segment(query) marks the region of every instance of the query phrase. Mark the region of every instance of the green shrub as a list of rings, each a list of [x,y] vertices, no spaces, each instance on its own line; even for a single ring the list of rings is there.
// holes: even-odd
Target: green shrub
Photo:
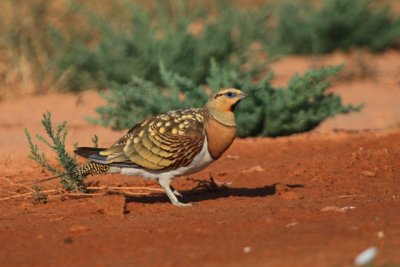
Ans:
[[[161,91],[159,86],[153,82],[137,77],[133,77],[130,83],[125,85],[120,85],[115,82],[109,92],[101,92],[100,95],[109,103],[96,109],[97,113],[101,116],[97,119],[88,119],[94,123],[110,127],[114,129],[125,129],[131,127],[133,122],[137,122],[151,115],[158,114],[169,110],[189,107],[200,106],[207,100],[207,96],[203,92],[202,86],[195,85],[195,83],[189,79],[167,71],[162,63],[160,64],[158,73],[164,86],[169,88]],[[180,97],[182,92],[185,96],[185,100],[181,102]]]
[[[250,44],[259,39],[266,38],[264,32],[268,14],[264,9],[256,10],[240,10],[226,2],[215,7],[217,15],[210,19],[210,12],[202,5],[191,10],[184,1],[176,1],[175,9],[171,10],[169,3],[164,1],[157,4],[157,8],[148,10],[136,5],[128,5],[131,15],[129,20],[116,21],[112,22],[88,11],[84,12],[93,29],[101,37],[93,44],[88,44],[83,40],[75,40],[68,49],[61,51],[55,59],[55,63],[61,75],[68,71],[66,87],[73,90],[78,90],[92,86],[100,87],[109,87],[111,81],[120,84],[128,83],[133,75],[160,84],[161,80],[158,74],[158,65],[161,60],[168,69],[191,79],[196,83],[204,83],[208,70],[209,58],[214,58],[217,62],[234,66],[239,66],[247,61],[247,51]],[[68,40],[54,28],[55,41],[59,47],[68,47]]]
[[[238,129],[238,135],[243,137],[250,136],[274,136],[287,135],[310,130],[319,125],[324,119],[343,113],[358,111],[361,107],[342,106],[340,97],[326,91],[330,85],[330,80],[341,71],[341,67],[331,67],[308,71],[304,76],[297,76],[293,77],[286,88],[273,88],[269,82],[270,76],[266,77],[258,83],[252,83],[251,76],[245,76],[239,72],[218,66],[216,62],[212,61],[210,72],[207,82],[208,86],[215,91],[224,87],[234,87],[244,90],[249,95],[238,107],[237,113]],[[196,85],[193,81],[168,71],[161,64],[160,69],[160,78],[164,87],[161,91],[156,83],[135,77],[129,85],[119,85],[115,84],[109,92],[100,94],[109,102],[104,106],[100,107],[96,110],[101,117],[90,120],[95,123],[111,127],[115,129],[125,129],[130,127],[135,123],[149,116],[175,109],[191,107],[199,107],[205,104],[207,97],[203,86]]]
[[[323,1],[322,6],[319,7],[307,0],[303,1],[288,1],[282,4],[278,5],[274,16],[277,20],[276,39],[278,44],[283,48],[286,53],[306,54],[315,53],[327,53],[336,50],[341,50],[346,51],[355,47],[365,47],[375,51],[382,51],[399,43],[400,39],[400,17],[391,14],[389,6],[379,6],[378,1],[370,0],[327,0]]]
[[[255,85],[247,87],[249,95],[254,95],[248,102],[244,101],[238,110],[239,136],[253,136],[258,135],[275,137],[308,131],[316,127],[327,118],[340,114],[358,111],[361,109],[362,105],[355,107],[351,105],[345,106],[342,105],[340,96],[325,92],[330,87],[332,78],[340,72],[341,67],[326,67],[314,70],[310,70],[302,76],[296,75],[291,79],[286,88],[272,88],[267,79]]]

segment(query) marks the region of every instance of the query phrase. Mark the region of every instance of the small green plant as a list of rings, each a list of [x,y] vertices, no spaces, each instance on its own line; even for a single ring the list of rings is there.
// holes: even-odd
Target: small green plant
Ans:
[[[237,111],[238,135],[243,137],[250,136],[281,136],[311,130],[317,126],[324,120],[337,114],[358,111],[362,106],[343,106],[340,97],[331,93],[326,93],[331,81],[340,71],[342,67],[329,67],[309,71],[303,76],[294,76],[285,88],[274,88],[269,82],[271,75],[265,77],[257,83],[252,83],[252,76],[245,76],[237,71],[219,66],[216,62],[212,60],[209,77],[207,79],[207,86],[215,91],[225,87],[233,87],[244,90],[249,96],[240,104]],[[202,106],[208,98],[203,85],[197,85],[189,79],[165,70],[161,63],[160,68],[160,75],[164,89],[160,90],[156,84],[136,77],[127,85],[115,85],[108,94],[101,94],[109,103],[96,109],[101,118],[89,119],[95,123],[108,126],[114,129],[125,129],[130,127],[135,123],[149,116],[175,109]]]
[[[67,122],[65,121],[54,128],[51,119],[51,113],[48,112],[43,114],[42,124],[49,138],[49,140],[40,135],[36,135],[36,137],[39,141],[47,146],[56,153],[58,162],[63,169],[61,170],[58,168],[51,165],[44,153],[40,153],[36,144],[34,144],[29,132],[25,127],[25,133],[29,144],[30,150],[29,158],[36,162],[45,169],[56,175],[60,175],[62,185],[68,190],[81,191],[85,191],[83,181],[86,178],[75,174],[78,165],[75,156],[70,156],[66,150],[65,141],[67,134]]]
[[[36,185],[32,186],[32,188],[34,190],[33,194],[33,198],[35,202],[43,204],[47,203],[48,199],[47,195],[45,194],[40,186]]]
[[[96,148],[98,147],[98,143],[99,139],[97,135],[95,134],[92,138],[93,147],[97,147]]]

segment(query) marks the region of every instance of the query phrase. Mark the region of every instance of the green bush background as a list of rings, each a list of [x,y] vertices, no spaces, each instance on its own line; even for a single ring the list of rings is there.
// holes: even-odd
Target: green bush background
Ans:
[[[102,93],[108,101],[108,105],[98,108],[99,118],[92,121],[118,129],[126,128],[145,117],[171,109],[200,106],[206,101],[204,86],[216,90],[220,87],[238,87],[248,92],[250,97],[239,106],[238,115],[241,136],[276,136],[311,130],[326,118],[342,113],[357,111],[361,107],[343,106],[338,96],[326,92],[332,80],[340,71],[336,67],[311,70],[304,75],[293,77],[285,88],[273,88],[267,75],[269,62],[275,58],[287,54],[321,54],[338,50],[347,51],[359,48],[366,48],[374,52],[379,52],[389,48],[399,49],[400,39],[400,16],[394,13],[384,0],[371,0],[269,1],[259,4],[240,7],[232,1],[204,2],[194,2],[181,0],[161,1],[154,3],[117,0],[99,6],[85,0],[4,0],[0,18],[1,25],[0,34],[1,41],[0,48],[12,70],[18,74],[23,86],[28,85],[39,93],[45,92],[50,87],[74,93],[88,88],[111,89]]]
[[[264,70],[268,61],[284,54],[315,54],[363,47],[375,51],[382,51],[388,48],[398,48],[400,43],[400,16],[392,12],[384,0],[373,0],[267,1],[241,8],[232,1],[194,2],[181,0],[159,1],[151,5],[144,1],[127,1],[117,0],[99,5],[87,0],[3,0],[3,8],[0,12],[0,36],[1,40],[0,51],[5,55],[9,65],[21,75],[21,83],[27,85],[27,79],[38,92],[44,92],[49,86],[69,91],[78,91],[88,88],[101,88],[110,87],[111,83],[127,84],[134,75],[161,85],[157,66],[161,60],[166,68],[191,79],[196,83],[204,83],[208,73],[208,62],[212,57],[217,63],[243,72]]]
[[[286,88],[273,88],[269,81],[272,76],[268,76],[256,83],[252,82],[251,76],[245,76],[237,71],[218,66],[216,62],[212,60],[207,85],[214,91],[227,87],[235,87],[248,93],[248,97],[238,105],[237,111],[238,135],[242,137],[251,136],[281,136],[310,130],[319,125],[321,121],[337,114],[358,111],[362,106],[343,106],[339,96],[326,92],[330,85],[331,79],[340,72],[341,67],[329,67],[309,71],[303,76],[294,76],[289,82]],[[101,95],[109,102],[104,106],[98,108],[99,119],[89,119],[95,123],[105,125],[114,129],[123,129],[130,128],[133,124],[148,116],[180,108],[201,107],[207,100],[204,86],[198,85],[191,80],[166,70],[161,63],[159,74],[165,91],[160,92],[159,86],[152,82],[136,77],[127,85],[114,85],[112,90]],[[184,94],[184,99],[180,100],[181,94]]]

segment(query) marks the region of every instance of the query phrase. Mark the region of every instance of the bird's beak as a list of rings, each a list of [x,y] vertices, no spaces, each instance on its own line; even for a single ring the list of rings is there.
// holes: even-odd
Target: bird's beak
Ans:
[[[241,92],[239,96],[241,98],[239,99],[243,99],[248,96],[247,95],[247,94],[243,92]]]

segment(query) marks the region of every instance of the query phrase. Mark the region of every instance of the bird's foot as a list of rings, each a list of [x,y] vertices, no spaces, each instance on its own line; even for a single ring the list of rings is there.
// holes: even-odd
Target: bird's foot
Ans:
[[[176,190],[172,188],[171,189],[170,182],[171,184],[171,179],[167,178],[160,178],[159,181],[160,186],[163,188],[166,194],[170,200],[173,205],[176,206],[184,207],[193,206],[193,204],[191,203],[184,203],[180,202],[177,198],[177,196],[182,197],[182,195]]]
[[[175,206],[184,207],[192,207],[196,205],[195,203],[183,203],[178,201],[177,202],[173,202],[171,203]]]
[[[175,189],[173,189],[173,194],[178,197],[183,197],[181,193]]]

